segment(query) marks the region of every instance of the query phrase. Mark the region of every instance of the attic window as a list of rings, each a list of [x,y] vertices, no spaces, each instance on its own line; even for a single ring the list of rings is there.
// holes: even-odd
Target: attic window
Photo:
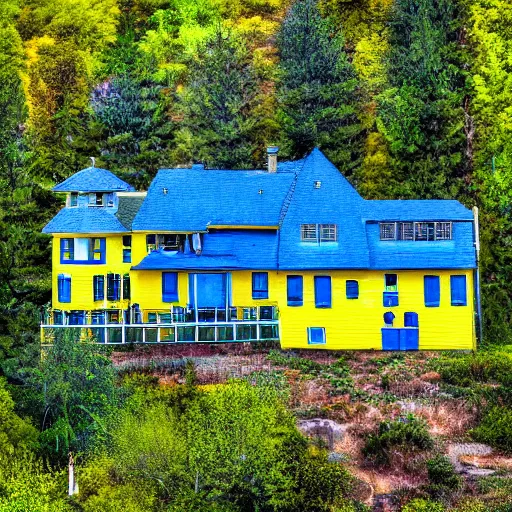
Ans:
[[[70,194],[69,205],[70,207],[74,207],[78,206],[78,193],[72,193]]]
[[[101,207],[104,206],[103,193],[90,193],[89,196],[89,206],[95,207],[97,206]]]
[[[379,224],[380,228],[380,240],[385,241],[431,241],[452,240],[452,222],[384,222]]]
[[[327,242],[337,242],[337,224],[301,224],[301,241],[306,242],[324,243]]]
[[[314,181],[314,188],[316,189],[320,189],[321,187],[321,181]]]

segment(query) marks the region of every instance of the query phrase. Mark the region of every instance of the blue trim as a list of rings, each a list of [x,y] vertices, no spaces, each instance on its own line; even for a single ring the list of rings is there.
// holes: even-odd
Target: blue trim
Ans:
[[[450,275],[451,297],[451,306],[466,306],[467,304],[466,275]]]
[[[287,275],[287,305],[295,307],[298,306],[303,306],[303,276],[299,275]]]
[[[107,300],[111,301],[115,301],[120,300],[121,296],[121,278],[120,274],[108,273],[107,276]]]
[[[324,327],[307,327],[308,344],[326,344],[326,335]]]
[[[268,299],[269,295],[268,288],[268,272],[252,272],[252,299]]]
[[[105,297],[105,279],[104,275],[97,275],[93,276],[93,300],[96,301],[103,301]]]
[[[75,238],[61,238],[60,247],[60,264],[87,265],[105,264],[106,260],[106,239],[98,237],[91,237],[89,238],[85,238],[88,242],[89,246],[88,251],[88,260],[74,260],[75,248]],[[95,249],[95,240],[99,240],[99,248]],[[64,254],[69,253],[70,259],[64,259]],[[94,255],[96,255],[99,254],[99,259],[94,259]]]
[[[357,280],[347,280],[346,283],[346,298],[349,299],[358,299],[359,297],[359,285]]]
[[[162,302],[178,302],[178,272],[162,272]]]
[[[315,303],[315,308],[332,308],[332,297],[331,276],[314,276]]]
[[[398,292],[385,292],[387,291],[383,292],[383,306],[386,307],[394,307],[399,305],[399,303]]]
[[[426,307],[440,307],[440,277],[432,275],[424,275],[424,301]]]

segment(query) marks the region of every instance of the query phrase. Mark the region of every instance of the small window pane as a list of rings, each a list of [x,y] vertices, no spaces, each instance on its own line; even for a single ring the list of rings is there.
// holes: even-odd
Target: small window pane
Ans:
[[[436,240],[451,240],[452,236],[451,235],[451,223],[449,222],[440,222],[436,223]]]
[[[466,306],[467,304],[466,275],[450,275],[451,293],[451,306]]]
[[[303,306],[303,276],[297,275],[288,275],[287,278],[287,306]]]
[[[127,248],[129,249],[123,249],[123,263],[131,263],[131,248]]]
[[[327,242],[331,241],[333,242],[337,241],[337,226],[334,224],[321,224],[320,227],[320,241],[323,242]]]
[[[178,302],[178,276],[177,272],[162,272],[162,302]]]
[[[252,299],[268,299],[268,272],[252,272]]]
[[[424,278],[424,301],[426,307],[439,307],[440,303],[440,276],[425,275]]]
[[[406,241],[410,241],[414,240],[414,223],[410,222],[404,222],[399,224],[399,239],[402,240]]]
[[[417,222],[415,225],[415,241],[431,241],[435,240],[435,223]]]
[[[126,247],[131,247],[132,243],[132,236],[130,235],[124,235],[123,238],[123,246]]]
[[[359,290],[358,281],[354,280],[347,280],[346,283],[346,298],[349,299],[358,299],[359,295]]]
[[[317,234],[317,225],[315,224],[302,224],[301,227],[301,240],[307,242],[316,242],[318,241]]]
[[[308,343],[311,344],[326,344],[325,328],[319,327],[310,327],[306,330],[308,330]]]
[[[78,203],[78,194],[76,193],[71,193],[70,196],[70,206],[72,207],[76,207]]]
[[[397,285],[397,274],[385,274],[385,291],[396,291],[398,290]]]
[[[381,223],[380,226],[380,239],[383,240],[395,240],[396,238],[396,232],[395,234],[396,227],[395,223]]]

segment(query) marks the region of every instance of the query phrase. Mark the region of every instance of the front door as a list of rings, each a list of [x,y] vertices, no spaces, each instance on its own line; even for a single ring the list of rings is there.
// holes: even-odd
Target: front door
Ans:
[[[207,274],[209,273],[199,273],[195,274],[189,274],[189,289],[190,303],[194,309],[209,308],[225,308],[227,305],[227,274],[223,273]]]

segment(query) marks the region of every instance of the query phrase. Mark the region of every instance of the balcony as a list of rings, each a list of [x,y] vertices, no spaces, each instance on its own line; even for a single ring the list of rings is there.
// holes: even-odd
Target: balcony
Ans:
[[[69,312],[53,311],[46,313],[41,324],[41,340],[43,345],[51,345],[58,331],[72,331],[77,340],[92,339],[98,343],[109,344],[141,343],[145,344],[250,342],[279,340],[278,306],[236,306],[227,308],[205,308],[194,310],[177,306],[165,311],[142,311],[134,309],[127,310],[111,309],[91,311],[73,311]]]

